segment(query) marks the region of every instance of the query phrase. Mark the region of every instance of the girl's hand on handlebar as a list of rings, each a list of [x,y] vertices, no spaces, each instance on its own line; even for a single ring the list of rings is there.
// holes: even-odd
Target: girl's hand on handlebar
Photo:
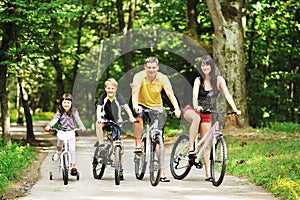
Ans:
[[[45,128],[46,131],[50,131],[51,128],[48,124]]]

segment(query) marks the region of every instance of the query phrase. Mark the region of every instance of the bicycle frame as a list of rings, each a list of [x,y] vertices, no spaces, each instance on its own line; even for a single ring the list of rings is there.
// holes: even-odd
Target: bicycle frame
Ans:
[[[154,132],[158,131],[157,128],[158,124],[158,120],[156,118],[155,121],[150,127],[149,123],[147,123],[146,128],[146,132],[143,136],[142,138],[146,137],[146,156],[145,163],[149,163],[148,162],[150,158],[151,139],[153,136],[153,134],[157,134],[155,133],[152,134],[152,132]]]
[[[219,131],[219,121],[216,121],[215,123],[203,137],[199,140],[199,138],[197,135],[195,142],[195,149],[196,149],[202,144],[203,144],[202,148],[200,150],[196,155],[197,158],[200,158],[203,154],[205,150],[208,146],[211,141],[213,141],[212,144],[215,144],[216,138],[216,134],[222,134]],[[214,145],[212,145],[213,150],[213,154],[214,152],[215,154]]]
[[[65,168],[63,161],[63,158],[66,153],[68,157],[68,163],[66,163],[66,168],[69,169],[70,167],[71,153],[70,155],[69,148],[69,141],[75,138],[75,131],[68,131],[66,132],[58,131],[57,136],[59,140],[63,141],[63,150],[61,154],[60,155],[60,166],[62,169],[66,169]]]

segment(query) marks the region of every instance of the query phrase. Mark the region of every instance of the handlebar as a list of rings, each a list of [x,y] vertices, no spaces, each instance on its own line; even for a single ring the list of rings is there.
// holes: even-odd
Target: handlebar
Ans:
[[[159,110],[149,109],[143,109],[143,112],[150,113],[150,112],[163,113],[163,110]],[[175,115],[175,111],[168,111],[167,114],[168,115],[170,116]]]
[[[59,130],[56,128],[51,128],[47,131],[52,132],[56,132],[56,134]],[[76,132],[81,130],[78,128],[73,129],[75,130],[69,130],[71,131],[75,131]]]
[[[109,120],[103,121],[103,123],[108,124],[110,123],[116,125],[121,125],[127,123],[139,123],[139,121],[137,120],[133,122],[131,122],[128,118],[127,120],[119,121],[121,122],[116,122],[112,120]]]
[[[216,111],[209,109],[205,109],[207,110],[202,110],[201,113],[206,114],[212,114],[210,113],[218,114],[222,114],[233,115],[237,115],[237,112],[233,111],[231,111],[223,112],[225,111],[221,112]]]

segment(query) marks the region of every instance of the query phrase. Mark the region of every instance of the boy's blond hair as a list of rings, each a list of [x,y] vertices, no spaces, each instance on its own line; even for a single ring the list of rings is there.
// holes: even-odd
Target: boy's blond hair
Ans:
[[[104,84],[106,88],[109,84],[110,85],[115,86],[117,89],[118,85],[118,83],[114,78],[110,78],[106,80]]]

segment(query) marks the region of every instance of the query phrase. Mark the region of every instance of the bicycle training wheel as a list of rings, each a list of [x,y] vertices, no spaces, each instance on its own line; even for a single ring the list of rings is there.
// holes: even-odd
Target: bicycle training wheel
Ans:
[[[120,180],[121,180],[120,176],[121,168],[121,148],[120,146],[116,146],[114,151],[115,157],[115,164],[114,162],[115,166],[115,184],[118,185],[120,184]]]
[[[92,166],[93,175],[95,179],[101,179],[103,175],[105,170],[106,164],[105,159],[107,159],[103,157],[99,157],[99,148],[98,146],[95,150],[93,159]]]
[[[153,141],[151,142],[152,146],[151,145],[150,160],[150,181],[152,186],[157,186],[160,180],[161,170],[163,162],[164,151],[163,140],[161,135],[157,135],[155,141]]]
[[[68,179],[69,163],[69,159],[68,154],[65,153],[63,156],[63,165],[62,172],[64,185],[67,185],[68,183]]]
[[[191,169],[191,167],[189,164],[189,136],[184,134],[185,135],[180,135],[175,143],[171,152],[170,164],[170,168],[172,176],[176,179],[177,179],[181,180],[187,176]]]
[[[219,186],[222,182],[224,178],[226,168],[227,150],[225,141],[223,137],[224,136],[219,135],[221,136],[217,136],[216,140],[217,140],[215,145],[215,153],[213,153],[213,147],[211,150],[210,161],[211,159],[211,172],[212,184],[215,186]]]
[[[134,157],[135,169],[135,173],[136,177],[138,180],[142,180],[144,176],[146,169],[146,167],[147,163],[145,159],[146,159],[146,138],[144,137],[141,142],[141,145],[142,153],[136,153]]]

